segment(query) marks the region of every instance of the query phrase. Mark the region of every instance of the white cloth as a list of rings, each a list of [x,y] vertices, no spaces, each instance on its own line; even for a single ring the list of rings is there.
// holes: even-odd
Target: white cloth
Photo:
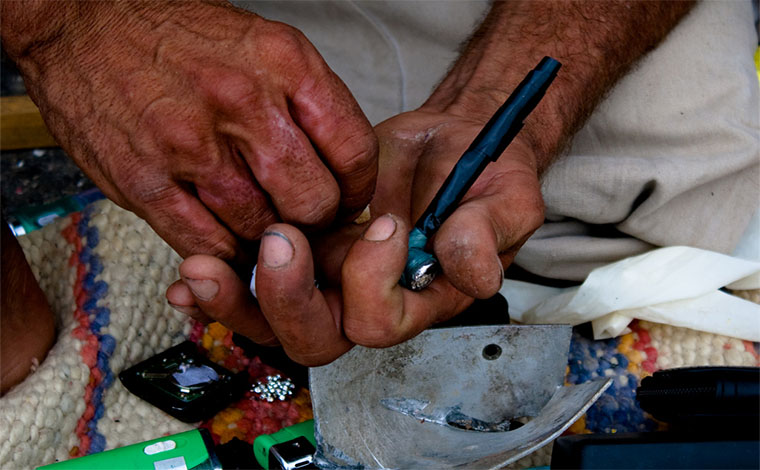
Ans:
[[[611,338],[628,332],[627,326],[634,318],[688,328],[753,341],[760,341],[760,305],[720,291],[723,286],[746,289],[760,289],[760,262],[746,260],[690,247],[667,247],[629,258],[593,270],[581,286],[562,289],[543,286],[512,280],[505,280],[500,291],[510,301],[510,318],[525,323],[567,323],[575,325],[591,321],[595,339]]]
[[[698,4],[656,49],[646,56],[630,74],[623,78],[576,137],[568,156],[553,164],[542,180],[547,221],[520,251],[515,262],[530,271],[550,277],[581,280],[594,268],[650,249],[655,246],[686,245],[730,254],[760,206],[760,102],[757,77],[752,58],[758,43],[750,2],[709,1]]]

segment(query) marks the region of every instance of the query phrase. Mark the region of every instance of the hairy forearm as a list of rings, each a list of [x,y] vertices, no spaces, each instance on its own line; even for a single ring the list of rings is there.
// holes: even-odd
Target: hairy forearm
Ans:
[[[2,37],[3,47],[12,59],[16,60],[20,57],[28,54],[30,50],[40,45],[54,41],[69,15],[67,3],[61,2],[51,2],[43,0],[8,0],[0,3],[0,20],[2,24],[0,31]]]
[[[538,172],[545,170],[584,122],[605,94],[625,73],[637,59],[657,45],[688,11],[694,3],[690,1],[624,1],[511,0],[494,2],[488,16],[467,44],[457,62],[423,107],[434,110],[447,109],[485,119],[501,104],[520,81],[544,56],[552,56],[564,65],[546,96],[526,122],[522,135],[536,154]]]

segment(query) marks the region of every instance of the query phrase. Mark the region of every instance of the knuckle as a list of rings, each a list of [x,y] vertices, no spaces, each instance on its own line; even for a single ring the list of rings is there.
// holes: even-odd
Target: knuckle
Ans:
[[[274,22],[268,38],[265,59],[280,75],[284,79],[294,84],[300,83],[311,75],[319,75],[324,72],[329,71],[328,67],[312,44],[300,30],[286,24]]]
[[[232,260],[237,255],[237,244],[235,239],[223,229],[209,230],[203,230],[193,224],[194,212],[183,200],[186,195],[181,188],[175,185],[170,185],[159,188],[146,188],[136,194],[135,198],[139,201],[135,206],[140,207],[140,216],[154,221],[164,221],[164,227],[160,227],[162,238],[173,241],[173,247],[182,257],[194,254],[209,254],[225,260]],[[166,233],[167,226],[174,227],[173,233]]]
[[[210,133],[206,133],[196,128],[188,122],[184,122],[166,126],[162,131],[163,145],[169,155],[178,155],[184,158],[190,158],[202,160],[211,154],[208,150],[211,146],[211,138]]]
[[[183,190],[159,173],[157,169],[136,159],[124,163],[112,169],[111,177],[122,193],[134,205],[140,207],[144,206],[155,207],[168,207],[178,203]]]
[[[233,309],[220,307],[214,299],[204,305],[198,305],[199,309],[203,310],[203,314],[214,320],[212,321],[218,322],[228,328],[233,329],[233,327],[236,323],[235,318],[238,313],[237,311]]]
[[[353,321],[346,319],[344,325],[344,331],[347,338],[352,342],[358,345],[375,348],[380,348],[389,347],[399,343],[405,339],[400,333],[397,325],[393,322],[380,317],[373,317],[373,321],[369,322],[365,321]]]
[[[186,112],[174,113],[170,115],[160,113],[150,117],[146,120],[156,146],[162,157],[167,159],[173,157],[198,161],[204,161],[217,157],[220,151],[216,150],[216,138],[214,133],[207,121],[188,109]]]
[[[235,259],[238,246],[234,237],[222,229],[207,231],[199,231],[199,229],[182,223],[178,223],[182,232],[174,247],[180,255],[184,257],[197,254],[204,254],[214,256],[223,260],[228,261]]]
[[[237,230],[238,235],[247,240],[254,240],[259,238],[264,232],[268,226],[278,221],[276,214],[264,203],[260,204],[255,204],[246,211],[246,213],[237,218],[240,224]]]
[[[334,170],[339,173],[350,177],[367,173],[374,174],[377,170],[378,140],[374,133],[371,129],[363,129],[362,132],[358,132],[347,136],[344,140],[337,145],[334,151],[338,157],[333,164]]]
[[[310,44],[305,35],[299,29],[283,23],[273,23],[272,37],[277,50],[282,58],[292,58],[305,55],[306,51]]]
[[[257,187],[255,183],[229,166],[221,166],[208,172],[198,176],[194,181],[197,193],[203,203],[218,216],[224,219],[228,226],[239,236],[248,240],[256,239],[261,235],[266,227],[277,221],[277,217],[270,205],[269,198]],[[220,191],[218,187],[220,181],[224,181],[224,188]]]
[[[347,157],[341,159],[335,164],[333,169],[340,177],[343,196],[343,206],[349,210],[363,208],[370,200],[374,193],[378,170],[378,162],[377,158],[378,150],[377,141],[373,133],[371,138],[361,137],[353,140],[350,144],[345,144],[351,146]]]
[[[327,352],[323,351],[319,348],[316,349],[304,350],[300,347],[286,347],[284,349],[289,357],[294,361],[304,366],[311,367],[316,367],[328,364],[339,357],[341,353]]]
[[[128,176],[126,186],[131,191],[129,191],[138,202],[143,204],[161,209],[176,206],[183,193],[182,188],[167,181],[162,184],[151,184],[147,182],[139,176],[133,177]]]
[[[536,193],[535,195],[529,196],[521,201],[520,213],[522,214],[521,221],[522,226],[525,233],[531,233],[538,229],[544,222],[545,206],[540,193]]]
[[[324,225],[332,221],[337,213],[339,202],[339,191],[335,188],[330,188],[328,183],[312,185],[304,187],[297,185],[288,192],[281,202],[275,204],[281,216],[285,222],[297,223],[304,226],[312,226],[316,227]]]
[[[257,28],[251,29],[243,45],[245,54],[259,63],[280,64],[288,62],[299,63],[307,53],[308,48],[312,46],[304,34],[296,28],[285,23],[277,21],[266,20]]]
[[[203,242],[199,244],[199,253],[212,255],[224,260],[229,260],[234,259],[237,253],[236,244],[232,236],[219,230],[209,234],[203,238]]]
[[[532,210],[530,211],[531,217],[529,220],[529,225],[535,230],[543,224],[545,216],[545,204],[542,197],[539,194],[534,200]]]
[[[255,103],[257,95],[257,89],[256,85],[250,77],[246,74],[229,69],[216,70],[213,79],[203,81],[203,86],[206,91],[207,96],[213,100],[217,105],[223,109],[237,110]]]

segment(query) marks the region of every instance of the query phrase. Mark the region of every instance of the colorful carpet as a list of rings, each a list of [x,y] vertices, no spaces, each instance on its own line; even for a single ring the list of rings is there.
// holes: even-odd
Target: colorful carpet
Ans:
[[[235,438],[250,442],[261,433],[269,433],[311,417],[308,390],[299,389],[290,400],[270,402],[258,400],[250,390],[243,398],[204,423],[184,424],[129,393],[115,376],[128,367],[189,338],[201,346],[211,360],[233,371],[247,371],[251,385],[278,371],[258,357],[248,357],[241,345],[235,344],[232,333],[219,324],[197,325],[168,306],[162,293],[176,278],[180,258],[139,218],[107,201],[98,202],[79,213],[63,218],[19,240],[57,318],[58,340],[49,354],[28,378],[0,399],[0,429],[7,430],[0,444],[0,468],[29,468],[180,432],[199,426],[209,429],[216,443],[225,443]],[[579,383],[598,377],[613,377],[613,386],[568,432],[618,432],[656,429],[661,425],[638,409],[634,393],[640,379],[660,369],[692,365],[742,365],[759,366],[758,345],[720,336],[646,322],[631,324],[632,333],[607,341],[591,341],[581,328],[575,328],[568,360],[567,383]],[[514,464],[515,468],[548,464],[551,446],[547,446]],[[760,303],[758,292],[740,294]]]

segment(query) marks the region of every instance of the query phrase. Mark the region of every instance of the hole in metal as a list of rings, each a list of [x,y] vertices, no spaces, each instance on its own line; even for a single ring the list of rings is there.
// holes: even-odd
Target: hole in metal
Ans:
[[[482,355],[487,360],[494,360],[501,356],[502,348],[496,344],[489,344],[483,348]]]

